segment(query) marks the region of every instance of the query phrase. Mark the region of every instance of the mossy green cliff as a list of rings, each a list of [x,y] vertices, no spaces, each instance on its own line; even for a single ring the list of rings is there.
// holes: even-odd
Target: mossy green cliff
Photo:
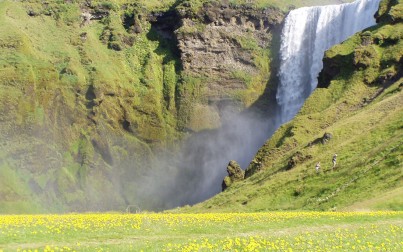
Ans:
[[[164,152],[175,153],[188,134],[220,127],[227,111],[241,111],[245,109],[271,110],[275,78],[277,50],[281,23],[288,9],[305,5],[342,2],[337,0],[277,1],[195,1],[127,1],[123,0],[109,1],[17,1],[0,1],[0,213],[117,210],[141,203],[141,207],[151,209],[159,206],[160,198],[146,196],[136,182],[145,181],[150,171],[158,174],[159,160]],[[298,151],[304,156],[312,155],[311,163],[318,159],[315,153],[320,146],[314,146],[311,154],[301,146],[333,125],[342,116],[358,111],[360,98],[366,99],[369,108],[389,92],[392,96],[398,94],[398,84],[390,84],[400,72],[401,58],[396,57],[401,42],[399,32],[390,32],[396,27],[401,30],[401,4],[384,1],[379,16],[380,26],[353,40],[338,50],[347,53],[329,52],[327,58],[337,69],[324,69],[322,95],[314,94],[301,113],[301,125],[313,121],[310,134],[302,134],[293,123],[283,126],[262,149],[246,173],[247,178],[256,170],[254,164],[271,174],[279,174],[285,160]],[[345,60],[351,60],[358,72],[343,68]],[[337,116],[329,114],[324,122],[321,110],[338,111]],[[281,162],[264,153],[283,154]],[[173,174],[179,173],[176,167],[165,165],[166,170]],[[224,195],[232,194],[235,183]],[[262,175],[256,174],[246,181],[251,181]],[[380,85],[385,85],[383,92],[379,91]],[[296,166],[291,172],[303,169]],[[353,78],[353,85],[346,79]],[[361,76],[366,84],[361,84]],[[346,99],[352,95],[354,100]]]
[[[271,32],[279,28],[284,13],[273,7],[262,9],[207,1],[211,4],[188,1],[142,1],[134,3],[127,1],[28,1],[18,2],[0,1],[0,142],[0,212],[74,211],[123,209],[128,205],[142,202],[142,207],[151,208],[158,199],[140,199],[142,194],[136,183],[156,166],[156,154],[167,150],[174,153],[179,143],[189,132],[219,127],[221,123],[221,107],[243,110],[257,100],[264,93],[269,77]],[[213,73],[205,71],[213,66]]]
[[[221,194],[192,208],[184,208],[183,211],[245,211],[290,210],[301,209],[314,210],[370,209],[374,210],[389,209],[403,209],[403,162],[402,158],[403,148],[403,105],[403,63],[403,2],[398,0],[383,0],[376,17],[379,24],[355,35],[341,44],[335,46],[326,52],[324,59],[324,68],[320,74],[318,87],[307,100],[301,110],[293,120],[279,128],[275,134],[264,144],[246,170],[245,180],[233,184]],[[332,160],[336,152],[338,156],[334,170]],[[315,166],[318,162],[322,163],[318,174],[315,170]]]

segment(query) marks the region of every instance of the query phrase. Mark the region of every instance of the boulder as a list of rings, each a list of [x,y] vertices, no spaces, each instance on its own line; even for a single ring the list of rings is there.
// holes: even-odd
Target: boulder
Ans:
[[[333,135],[330,133],[325,133],[322,138],[322,144],[325,144],[332,139]]]
[[[245,176],[245,173],[237,162],[233,160],[231,160],[228,165],[227,168],[227,170],[228,176],[225,177],[222,183],[222,191],[223,191],[235,182],[243,180]]]
[[[301,163],[302,163],[307,160],[312,159],[312,155],[306,155],[302,153],[299,151],[298,151],[294,154],[293,154],[291,158],[290,158],[286,167],[285,170],[289,170],[293,168],[297,165]]]

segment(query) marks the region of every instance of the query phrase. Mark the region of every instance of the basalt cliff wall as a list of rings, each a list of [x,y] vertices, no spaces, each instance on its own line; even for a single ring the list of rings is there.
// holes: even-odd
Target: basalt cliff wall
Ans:
[[[186,4],[177,8],[175,14],[178,15],[170,20],[180,25],[169,25],[168,29],[176,28],[171,35],[177,42],[181,63],[184,82],[189,84],[182,90],[180,102],[185,105],[179,113],[186,118],[182,123],[188,129],[195,131],[220,127],[223,118],[227,112],[235,111],[239,112],[257,102],[262,95],[267,94],[268,84],[271,77],[271,73],[275,72],[276,58],[277,45],[284,15],[281,11],[275,8],[256,9],[245,6],[235,6],[223,3],[211,3],[205,5],[195,13],[189,13]],[[169,38],[169,32],[163,30],[167,23],[165,19],[174,13],[170,12],[157,18],[154,25],[161,35]]]
[[[301,210],[341,211],[372,210],[403,210],[402,193],[402,164],[403,72],[402,64],[403,56],[403,3],[399,0],[381,0],[375,16],[377,24],[355,34],[340,44],[334,46],[325,52],[323,59],[323,67],[318,79],[318,86],[305,101],[302,107],[292,120],[282,125],[260,149],[245,172],[245,179],[232,179],[234,171],[223,182],[230,186],[223,192],[210,199],[195,206],[181,209],[182,212],[219,212],[223,211],[234,212]]]
[[[44,2],[36,1],[18,3],[3,1],[0,5],[0,86],[0,155],[0,212],[76,211],[121,209],[132,204],[140,204],[146,208],[158,206],[160,200],[157,196],[142,198],[143,190],[137,182],[150,175],[147,171],[165,168],[173,174],[179,173],[175,166],[160,165],[161,153],[176,153],[180,141],[191,133],[219,127],[227,115],[252,107],[270,108],[262,97],[270,97],[271,68],[275,66],[273,54],[284,13],[274,8],[258,9],[221,3],[205,4],[196,8],[186,1],[173,4],[152,4],[87,1]]]

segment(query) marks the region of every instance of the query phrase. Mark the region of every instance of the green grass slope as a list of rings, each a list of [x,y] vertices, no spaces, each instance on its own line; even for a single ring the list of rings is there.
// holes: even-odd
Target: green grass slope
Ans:
[[[79,211],[87,210],[86,205],[98,210],[121,209],[136,202],[139,193],[133,178],[141,179],[144,170],[152,169],[155,156],[161,149],[175,149],[177,142],[181,137],[186,118],[185,110],[187,100],[193,101],[196,92],[194,80],[188,80],[181,73],[181,64],[175,43],[157,34],[148,20],[155,13],[167,11],[175,7],[185,7],[191,11],[198,11],[204,1],[147,0],[133,1],[124,0],[94,1],[77,0],[71,1],[54,0],[48,1],[31,0],[27,1],[0,1],[0,213]],[[285,10],[291,1],[285,1],[281,7],[278,1],[267,0],[264,4],[255,4],[260,7],[274,5]],[[298,1],[296,5],[313,4],[319,1]],[[184,102],[181,96],[188,91],[191,97]],[[244,4],[240,1],[229,1],[233,4]],[[90,12],[93,16],[91,22],[87,19]],[[324,0],[320,3],[336,2],[332,0]]]
[[[301,110],[293,120],[282,126],[262,147],[246,171],[247,177],[244,181],[236,183],[222,193],[207,201],[191,207],[185,207],[180,211],[257,211],[280,210],[351,210],[364,209],[379,210],[384,209],[403,210],[403,178],[403,68],[403,44],[402,1],[384,1],[378,14],[378,25],[354,36],[343,43],[334,47],[327,52],[324,60],[325,66],[321,74],[319,88],[309,97]],[[332,170],[332,158],[334,153],[338,154],[336,169]],[[329,133],[333,135],[329,141],[323,142],[322,138],[325,133]],[[318,175],[315,170],[316,162],[321,162],[321,169]]]
[[[94,2],[88,8],[111,13],[106,17],[83,26],[81,15],[83,7],[78,3],[66,3],[54,0],[44,5],[38,1],[19,3],[0,1],[0,8],[0,163],[0,212],[35,212],[44,210],[61,211],[67,205],[79,211],[84,204],[91,201],[101,209],[124,205],[124,196],[115,194],[121,189],[114,180],[135,175],[140,172],[152,155],[150,146],[162,146],[177,138],[176,123],[176,111],[174,105],[166,102],[168,96],[173,102],[178,78],[175,58],[169,50],[157,40],[149,39],[150,24],[144,21],[144,32],[136,36],[125,31],[120,15],[120,9],[116,11],[114,5]],[[123,169],[129,162],[139,164],[136,170]],[[166,7],[159,4],[148,6],[154,9]],[[126,188],[132,194],[134,189]]]

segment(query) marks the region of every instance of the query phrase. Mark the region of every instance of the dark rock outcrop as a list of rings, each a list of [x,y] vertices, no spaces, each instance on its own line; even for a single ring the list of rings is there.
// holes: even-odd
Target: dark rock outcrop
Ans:
[[[321,140],[323,145],[324,144],[325,144],[330,141],[333,137],[334,136],[330,133],[328,133],[326,132],[323,136]]]
[[[322,144],[327,144],[333,137],[334,136],[330,133],[327,133],[327,132],[321,137],[317,138],[313,141],[308,144],[308,147],[312,147],[313,145]]]
[[[380,4],[380,7],[378,11],[375,16],[378,23],[395,23],[403,21],[403,17],[402,6],[401,2],[397,0],[382,0]]]
[[[270,75],[269,67],[271,59],[268,54],[270,50],[275,32],[279,34],[284,16],[282,12],[276,9],[268,8],[261,11],[243,6],[237,7],[218,3],[205,5],[202,10],[192,16],[184,10],[181,16],[181,26],[175,31],[183,69],[183,73],[196,83],[203,83],[197,87],[197,91],[189,91],[182,96],[189,96],[189,93],[197,93],[188,117],[187,128],[197,131],[208,128],[214,128],[221,125],[221,118],[227,109],[241,110],[261,96],[267,85]],[[207,120],[199,121],[199,114],[203,114]],[[243,92],[248,94],[248,98],[242,96]]]
[[[297,141],[293,146],[293,127],[297,126],[305,137],[308,134],[323,134],[323,130],[330,130],[329,125],[338,121],[342,117],[342,113],[350,113],[367,105],[378,97],[389,87],[403,77],[403,52],[402,48],[403,32],[402,18],[403,14],[403,2],[394,0],[382,0],[376,18],[378,24],[359,33],[341,44],[335,46],[326,51],[323,60],[323,69],[319,75],[318,88],[329,88],[329,90],[318,90],[313,94],[304,107],[309,108],[314,107],[312,104],[316,102],[322,103],[328,91],[334,96],[323,108],[327,108],[340,99],[334,115],[330,116],[317,110],[319,120],[323,120],[321,127],[311,127],[311,122],[314,118],[305,114],[304,108],[302,113],[287,127],[280,127],[270,140],[264,144],[246,170],[246,178],[264,170],[269,170],[273,174],[292,168],[305,158],[298,153],[304,153],[304,149],[318,145],[327,144],[332,138],[332,133],[326,133],[320,137],[314,138],[302,147]],[[375,90],[362,97],[358,103],[354,105],[356,97],[351,97],[350,93],[343,94],[349,89],[352,80],[359,81]],[[281,169],[275,166],[276,156],[288,156]],[[305,125],[299,125],[300,120],[309,120],[309,129],[301,130]],[[341,91],[335,93],[335,88]],[[363,79],[355,78],[359,76]]]
[[[305,161],[310,159],[313,157],[310,155],[304,155],[302,152],[298,151],[289,159],[286,169],[287,170],[289,170],[293,168],[297,165],[304,162]]]
[[[230,109],[238,113],[240,109],[250,106],[265,91],[270,75],[270,50],[275,30],[279,31],[284,16],[282,12],[271,8],[263,10],[219,4],[211,4],[196,8],[184,2],[158,9],[148,8],[137,2],[124,4],[90,1],[67,1],[59,3],[33,0],[8,7],[26,10],[24,17],[19,17],[15,11],[10,12],[4,22],[14,32],[0,37],[0,51],[5,60],[0,70],[1,86],[4,92],[0,94],[0,150],[5,153],[4,163],[15,158],[18,162],[10,162],[10,170],[32,175],[32,181],[28,185],[35,193],[35,202],[42,202],[43,206],[56,205],[72,211],[99,210],[109,210],[139,199],[137,184],[148,170],[153,169],[154,153],[163,149],[174,149],[187,128],[191,132],[220,127],[224,114]],[[54,28],[54,47],[39,57],[41,48],[45,48],[50,33],[44,32],[49,27]],[[144,202],[150,202],[150,208],[159,204],[157,199],[150,200],[146,196]],[[42,18],[41,29],[36,30],[38,22],[27,21]],[[244,177],[236,173],[231,175],[234,180]],[[17,62],[11,60],[16,54],[20,55]],[[27,30],[22,30],[22,24],[27,24]]]
[[[375,16],[378,24],[378,29],[374,30],[367,30],[359,34],[361,43],[354,46],[353,53],[347,54],[336,53],[338,49],[332,49],[327,52],[323,60],[323,68],[319,76],[318,88],[327,88],[332,80],[341,73],[350,73],[354,70],[358,70],[363,71],[365,83],[369,85],[376,85],[384,87],[401,77],[403,72],[401,61],[402,61],[401,50],[399,49],[393,51],[389,49],[388,56],[380,56],[379,49],[397,45],[403,37],[400,26],[403,19],[403,4],[395,0],[382,0],[378,11]],[[395,28],[391,28],[391,25],[395,25]],[[355,66],[352,69],[351,65]]]
[[[233,160],[231,160],[228,165],[227,168],[227,170],[228,176],[225,177],[222,183],[222,191],[223,191],[230,186],[235,182],[240,181],[244,179],[245,173],[237,162]]]

